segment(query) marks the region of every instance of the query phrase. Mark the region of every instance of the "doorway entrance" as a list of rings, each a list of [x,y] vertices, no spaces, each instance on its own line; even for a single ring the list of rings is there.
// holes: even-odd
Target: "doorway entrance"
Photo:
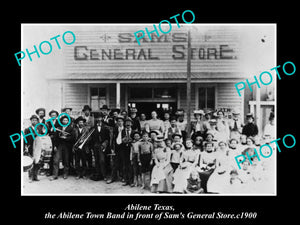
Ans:
[[[148,84],[146,88],[145,85],[137,85],[128,87],[128,110],[135,107],[138,111],[138,116],[142,113],[146,114],[147,119],[151,119],[151,112],[156,111],[160,119],[163,119],[163,115],[165,111],[169,111],[171,114],[176,112],[177,106],[177,87],[173,85],[167,84]]]

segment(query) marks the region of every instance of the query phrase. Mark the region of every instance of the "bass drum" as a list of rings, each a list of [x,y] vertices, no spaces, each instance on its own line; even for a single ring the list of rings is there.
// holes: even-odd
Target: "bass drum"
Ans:
[[[24,155],[23,156],[23,172],[26,172],[30,170],[33,166],[33,160],[30,156]]]
[[[50,137],[48,136],[42,136],[44,137],[37,136],[35,140],[34,139],[33,150],[33,155],[34,163],[38,163],[41,161],[45,163],[49,163],[52,155],[52,142]]]

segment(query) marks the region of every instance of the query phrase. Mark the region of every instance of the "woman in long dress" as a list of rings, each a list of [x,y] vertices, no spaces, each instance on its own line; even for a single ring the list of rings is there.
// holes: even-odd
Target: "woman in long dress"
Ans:
[[[200,151],[199,149],[193,148],[193,144],[191,139],[187,139],[186,142],[186,149],[182,154],[180,161],[180,164],[178,168],[175,172],[173,178],[174,178],[173,182],[174,186],[173,192],[179,193],[183,193],[187,186],[187,180],[190,176],[191,171],[195,170],[198,166]]]
[[[172,192],[172,179],[173,169],[170,163],[170,152],[169,148],[165,147],[163,144],[163,137],[157,137],[156,142],[157,142],[157,146],[154,150],[154,156],[153,156],[155,164],[152,171],[151,178],[150,187],[151,185],[151,192],[157,193],[162,192]]]
[[[207,188],[208,192],[219,193],[224,193],[224,191],[227,185],[229,185],[230,179],[230,175],[231,167],[230,162],[231,158],[229,158],[229,151],[227,147],[227,145],[224,141],[220,141],[218,145],[218,147],[216,151],[216,168],[209,178],[207,184]]]

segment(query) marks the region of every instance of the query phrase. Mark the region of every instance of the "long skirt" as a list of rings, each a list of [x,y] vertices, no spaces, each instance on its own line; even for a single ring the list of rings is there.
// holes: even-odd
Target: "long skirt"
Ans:
[[[182,193],[183,193],[187,186],[187,180],[190,176],[191,171],[195,169],[195,168],[191,163],[187,163],[186,167],[184,168],[177,168],[173,176],[173,183],[174,185],[173,192]]]
[[[228,186],[230,182],[230,176],[228,171],[222,171],[222,173],[216,170],[214,170],[214,171],[209,178],[207,182],[207,190],[208,192],[217,193],[223,194],[224,193],[228,190]]]
[[[151,180],[150,184],[151,188],[151,192],[168,192],[168,193],[172,192],[172,181],[173,169],[171,165],[170,164],[164,165],[160,164],[159,166],[155,165],[153,168],[151,176]]]

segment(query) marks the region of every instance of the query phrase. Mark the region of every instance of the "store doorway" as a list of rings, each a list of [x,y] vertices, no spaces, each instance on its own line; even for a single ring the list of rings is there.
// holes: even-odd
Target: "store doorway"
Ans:
[[[151,113],[152,111],[156,111],[158,115],[158,118],[163,119],[164,112],[168,111],[169,112],[174,115],[177,108],[177,104],[174,102],[129,102],[128,105],[128,110],[133,107],[137,108],[138,112],[138,116],[142,113],[144,113],[145,114],[147,119],[151,119]]]

